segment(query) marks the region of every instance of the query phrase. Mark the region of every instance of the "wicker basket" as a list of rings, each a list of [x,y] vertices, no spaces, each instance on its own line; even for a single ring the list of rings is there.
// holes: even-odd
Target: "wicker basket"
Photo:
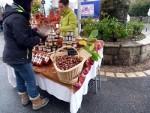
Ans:
[[[63,47],[57,50],[56,53],[51,55],[51,59],[53,62],[53,66],[54,64],[55,69],[60,80],[61,81],[65,83],[74,83],[78,81],[78,76],[81,72],[85,61],[86,60],[85,58],[80,56],[78,51],[76,50],[77,49],[71,46],[63,46]],[[63,54],[63,51],[61,55],[60,53],[62,52],[59,52],[65,49],[65,48],[70,49],[74,49],[77,53],[76,58],[77,56],[80,60],[81,58],[81,62],[77,65],[67,70],[61,70],[57,67],[56,62],[56,58],[57,56],[61,56],[68,55],[64,52],[66,54]]]

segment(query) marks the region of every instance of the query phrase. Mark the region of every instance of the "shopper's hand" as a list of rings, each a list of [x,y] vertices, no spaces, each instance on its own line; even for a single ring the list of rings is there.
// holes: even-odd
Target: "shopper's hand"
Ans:
[[[56,32],[56,34],[60,35],[61,32],[60,29],[57,29]]]
[[[41,25],[39,28],[39,33],[42,35],[47,37],[50,32],[50,29],[48,25]]]

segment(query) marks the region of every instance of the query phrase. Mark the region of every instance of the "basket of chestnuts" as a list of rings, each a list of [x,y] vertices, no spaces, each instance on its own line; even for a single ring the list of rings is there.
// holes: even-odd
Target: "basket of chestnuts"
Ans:
[[[75,48],[71,46],[63,46],[63,47],[57,50],[56,53],[52,54],[51,57],[52,62],[53,60],[53,64],[55,68],[55,69],[60,80],[61,81],[65,83],[74,83],[78,81],[78,77],[82,70],[84,63],[86,59],[82,56],[80,56],[80,55],[76,48]],[[68,49],[74,49],[76,51],[77,55],[68,55],[66,51],[65,50]]]

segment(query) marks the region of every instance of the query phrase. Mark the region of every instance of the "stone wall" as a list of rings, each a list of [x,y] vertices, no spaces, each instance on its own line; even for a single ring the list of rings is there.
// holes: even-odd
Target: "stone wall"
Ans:
[[[150,43],[146,44],[144,44],[137,42],[126,42],[124,43],[105,43],[104,47],[104,51],[103,64],[106,65],[128,65],[126,66],[131,65],[141,63],[144,61],[149,59],[150,57]]]

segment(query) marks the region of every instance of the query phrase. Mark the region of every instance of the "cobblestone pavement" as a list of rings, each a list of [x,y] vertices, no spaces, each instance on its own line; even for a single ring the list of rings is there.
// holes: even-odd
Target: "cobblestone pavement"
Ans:
[[[112,77],[125,78],[129,78],[138,77],[142,77],[149,76],[150,74],[150,68],[149,70],[138,72],[122,73],[118,73],[108,72],[104,72],[102,71],[100,72],[101,76]]]

